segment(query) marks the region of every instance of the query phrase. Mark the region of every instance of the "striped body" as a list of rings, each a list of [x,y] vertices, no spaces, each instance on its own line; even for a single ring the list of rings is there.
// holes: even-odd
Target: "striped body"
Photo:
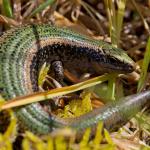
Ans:
[[[40,68],[44,62],[50,63],[50,64],[54,61],[58,60],[62,62],[64,67],[71,71],[75,70],[79,72],[100,72],[98,71],[107,72],[112,71],[128,73],[134,71],[134,62],[129,58],[125,52],[119,49],[115,48],[108,44],[102,41],[94,40],[80,35],[68,30],[64,29],[57,28],[47,25],[29,25],[16,28],[12,29],[6,32],[0,39],[0,90],[2,94],[6,99],[6,100],[14,98],[18,96],[30,94],[38,90],[37,79],[38,81],[38,75]],[[39,103],[35,103],[30,105],[29,105],[15,109],[16,114],[19,120],[23,126],[32,131],[39,134],[46,134],[50,132],[53,128],[62,126],[67,125],[77,128],[87,127],[86,122],[83,126],[82,122],[80,126],[76,127],[77,124],[74,125],[74,122],[70,120],[66,125],[63,120],[56,118],[50,117],[43,109]],[[117,116],[119,112],[120,103],[117,109]],[[137,106],[142,107],[145,101]],[[92,124],[90,122],[90,127]],[[111,111],[112,113],[115,111]],[[99,120],[95,121],[98,122]]]

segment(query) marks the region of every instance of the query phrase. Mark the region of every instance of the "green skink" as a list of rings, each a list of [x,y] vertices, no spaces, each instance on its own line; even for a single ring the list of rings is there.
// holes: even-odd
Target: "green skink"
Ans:
[[[88,72],[96,73],[103,72],[111,72],[128,73],[134,71],[134,63],[123,50],[113,47],[107,43],[99,40],[94,40],[71,31],[70,30],[53,27],[49,25],[28,25],[12,29],[4,33],[0,38],[0,91],[6,100],[14,98],[18,96],[27,95],[32,93],[38,91],[38,77],[40,68],[45,62],[49,64],[54,64],[56,74],[58,77],[63,76],[63,68],[67,68],[70,72],[73,70],[81,73]],[[68,119],[66,120],[51,116],[45,111],[39,103],[35,103],[14,109],[17,117],[21,125],[37,134],[47,134],[56,128],[60,128],[65,126],[69,126],[78,130],[93,126],[93,127],[101,120],[103,121],[106,128],[112,130],[117,126],[123,124],[144,107],[150,97],[150,90],[136,95],[132,95],[121,100],[107,105],[102,109],[97,109],[80,117],[73,119]]]

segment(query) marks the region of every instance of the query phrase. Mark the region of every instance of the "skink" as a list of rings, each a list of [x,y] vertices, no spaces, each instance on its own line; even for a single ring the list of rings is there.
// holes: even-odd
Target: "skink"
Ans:
[[[38,91],[38,77],[40,68],[45,62],[51,64],[60,61],[62,66],[70,71],[74,70],[81,73],[88,72],[112,72],[128,73],[134,71],[134,63],[130,57],[122,50],[114,47],[107,43],[102,41],[92,39],[63,28],[58,28],[48,25],[26,25],[9,30],[0,37],[0,91],[6,100],[14,98],[18,96],[27,95],[32,93]],[[80,130],[91,126],[95,126],[101,119],[104,123],[105,127],[112,130],[119,124],[120,126],[128,120],[146,105],[150,96],[150,91],[147,91],[140,94],[127,97],[122,100],[108,104],[101,109],[96,109],[80,117],[73,119],[67,119],[67,120],[51,116],[43,109],[39,103],[35,103],[14,109],[17,117],[22,126],[38,134],[47,134],[56,128],[67,126]]]

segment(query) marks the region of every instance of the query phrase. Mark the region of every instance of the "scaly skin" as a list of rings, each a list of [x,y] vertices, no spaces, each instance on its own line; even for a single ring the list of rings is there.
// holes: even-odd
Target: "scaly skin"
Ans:
[[[111,71],[128,73],[134,71],[134,63],[127,55],[123,50],[113,47],[107,43],[102,41],[94,40],[65,29],[56,28],[48,25],[29,25],[16,28],[14,28],[4,33],[2,37],[0,37],[0,88],[1,94],[8,100],[20,96],[30,94],[38,90],[37,80],[40,68],[44,62],[51,63],[57,60],[61,61],[63,63],[63,67],[71,71],[74,70],[78,72],[109,72]],[[131,116],[137,112],[149,101],[144,97],[150,97],[149,92],[145,92],[140,95],[127,98],[123,101],[107,105],[102,109],[97,109],[87,114],[75,119],[64,120],[59,118],[51,117],[43,109],[39,103],[36,103],[15,109],[16,115],[22,126],[38,134],[47,134],[55,128],[59,127],[70,126],[77,129],[82,129],[90,126],[94,126],[98,121],[103,120],[107,129],[114,128],[116,123],[121,125],[124,121],[128,120]],[[130,113],[128,114],[130,108],[135,109],[134,113]],[[123,112],[123,108],[125,108]]]

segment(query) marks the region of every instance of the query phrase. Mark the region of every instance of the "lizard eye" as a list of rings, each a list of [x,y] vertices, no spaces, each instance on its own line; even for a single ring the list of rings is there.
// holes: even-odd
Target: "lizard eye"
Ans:
[[[117,64],[117,60],[115,58],[111,57],[110,56],[109,60],[111,63],[112,64]]]

